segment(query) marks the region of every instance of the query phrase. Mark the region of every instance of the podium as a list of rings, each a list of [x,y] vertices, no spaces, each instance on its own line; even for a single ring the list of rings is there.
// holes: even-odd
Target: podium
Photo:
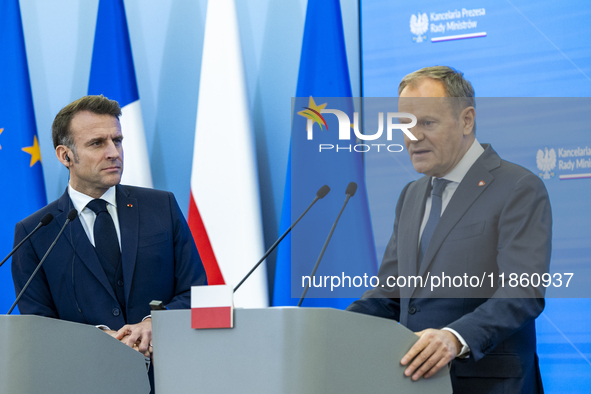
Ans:
[[[400,365],[400,360],[416,341],[418,336],[395,321],[351,312],[324,308],[266,308],[262,309],[235,309],[234,329],[194,330],[190,328],[191,314],[190,310],[156,311],[152,313],[155,381],[156,393],[276,393],[291,394],[366,393],[373,392],[437,394],[453,393],[448,370],[444,368],[431,378],[414,381],[403,375],[405,367]]]
[[[0,316],[0,393],[21,394],[55,393],[66,394],[98,394],[113,393],[148,394],[150,389],[144,356],[94,327],[87,325],[37,316],[26,315],[22,316]]]

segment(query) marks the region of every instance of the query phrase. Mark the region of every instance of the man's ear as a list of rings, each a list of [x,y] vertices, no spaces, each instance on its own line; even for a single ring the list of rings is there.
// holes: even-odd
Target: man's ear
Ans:
[[[63,145],[60,145],[56,147],[56,155],[58,159],[62,164],[68,168],[69,168],[72,163],[72,151],[67,147]]]
[[[475,108],[471,106],[466,108],[461,112],[460,116],[460,120],[464,135],[468,135],[473,132],[475,124]]]

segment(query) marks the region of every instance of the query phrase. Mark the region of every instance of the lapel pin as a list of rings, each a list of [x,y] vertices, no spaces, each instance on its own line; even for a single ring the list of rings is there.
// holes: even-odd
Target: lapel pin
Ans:
[[[478,186],[484,186],[485,184],[485,183],[482,179],[478,184]]]
[[[131,204],[127,204],[128,205],[126,206],[130,208],[134,206]]]

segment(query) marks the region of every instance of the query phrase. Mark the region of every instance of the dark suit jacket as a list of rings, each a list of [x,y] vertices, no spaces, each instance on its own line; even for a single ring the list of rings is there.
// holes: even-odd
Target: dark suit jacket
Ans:
[[[95,325],[104,324],[116,331],[126,323],[134,324],[139,322],[150,313],[149,301],[160,300],[171,309],[190,308],[190,286],[206,284],[206,275],[187,224],[172,193],[149,189],[118,185],[116,189],[117,206],[121,237],[123,280],[127,321],[125,321],[115,294],[100,263],[99,259],[82,226],[78,217],[67,227],[35,278],[17,305],[22,314],[33,314]],[[54,214],[54,220],[31,237],[13,257],[12,270],[15,287],[18,294],[64,224],[67,214],[73,206],[66,190],[60,198],[17,224],[15,232],[15,243],[24,238],[47,212]]]
[[[397,320],[415,332],[428,328],[451,327],[465,339],[471,350],[469,358],[453,360],[450,372],[455,393],[543,393],[536,354],[535,319],[544,308],[543,289],[511,287],[508,281],[509,273],[548,273],[550,259],[552,218],[549,200],[544,184],[538,177],[522,167],[502,160],[489,145],[482,145],[486,149],[469,170],[455,192],[442,216],[420,267],[417,263],[419,231],[424,212],[426,199],[430,191],[430,177],[424,177],[407,185],[402,192],[397,205],[394,231],[387,247],[379,273],[380,283],[385,283],[388,276],[436,275],[480,277],[485,273],[489,289],[464,287],[442,289],[398,287],[371,289],[350,306],[349,310]],[[498,274],[505,272],[504,287],[497,282]],[[490,288],[490,272],[494,278],[494,288]]]

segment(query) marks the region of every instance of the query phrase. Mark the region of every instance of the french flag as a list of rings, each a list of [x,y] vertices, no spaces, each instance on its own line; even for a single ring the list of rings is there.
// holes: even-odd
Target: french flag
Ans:
[[[120,121],[124,139],[125,164],[122,179],[124,184],[151,188],[153,185],[139,97],[124,6],[122,0],[100,0],[99,4],[95,34],[88,91],[89,95],[103,95],[109,98],[118,101],[122,109]]]
[[[207,273],[209,285],[224,284],[236,286],[263,254],[263,233],[254,138],[247,96],[235,5],[233,0],[208,1],[199,91],[191,181],[191,195],[188,222]],[[234,299],[237,307],[259,308],[268,306],[266,267],[263,263],[235,294]]]

